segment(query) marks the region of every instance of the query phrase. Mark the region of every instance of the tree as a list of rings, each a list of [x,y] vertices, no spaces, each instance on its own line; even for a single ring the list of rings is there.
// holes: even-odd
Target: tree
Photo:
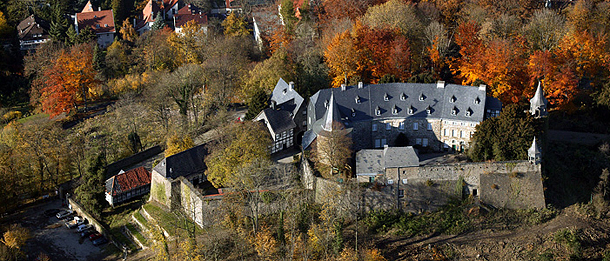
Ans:
[[[498,161],[521,160],[527,159],[527,151],[534,137],[537,133],[536,128],[536,124],[531,114],[524,112],[518,105],[512,104],[504,108],[499,117],[487,119],[477,126],[473,137],[473,141],[469,153],[470,157],[475,161],[479,161],[494,160]]]
[[[104,52],[99,46],[100,45],[95,44],[93,54],[92,61],[94,69],[98,71],[99,72],[103,72],[106,68],[106,56]]]
[[[165,26],[165,22],[161,13],[162,12],[158,12],[156,16],[153,24],[151,27],[151,29],[152,31],[159,30],[163,29]]]
[[[9,230],[4,233],[1,242],[10,248],[17,249],[21,248],[31,236],[29,230],[20,226],[21,225],[14,224],[10,226]]]
[[[559,43],[563,36],[567,31],[565,26],[566,22],[564,17],[548,9],[545,9],[536,11],[528,24],[524,28],[525,32],[524,35],[530,44],[532,49],[545,51],[554,49]]]
[[[372,28],[377,29],[388,30],[397,29],[410,40],[415,42],[422,36],[421,33],[424,29],[424,28],[417,15],[417,11],[414,4],[399,0],[391,0],[382,4],[370,7],[362,19],[364,24]]]
[[[208,167],[205,174],[215,187],[231,186],[240,180],[236,179],[239,170],[242,169],[256,159],[268,159],[269,155],[268,148],[271,142],[270,137],[259,123],[255,122],[246,122],[242,123],[235,123],[228,126],[222,132],[224,135],[215,149],[206,159],[206,164]]]
[[[258,90],[251,98],[248,103],[248,110],[245,116],[245,120],[251,120],[255,118],[261,111],[268,107],[267,100],[268,102],[269,97],[266,92],[262,90]]]
[[[336,35],[328,46],[324,53],[327,64],[330,70],[329,73],[333,79],[332,84],[334,87],[338,87],[342,84],[347,83],[347,79],[357,74],[359,68],[358,64],[359,60],[357,54],[356,48],[350,31],[348,30]]]
[[[137,37],[137,33],[130,22],[129,19],[125,19],[123,22],[120,30],[121,38],[126,41],[130,43],[134,43]]]
[[[97,82],[95,78],[96,71],[91,69],[92,59],[92,46],[85,44],[82,44],[71,47],[69,52],[62,50],[54,65],[44,71],[43,74],[46,79],[42,93],[42,109],[52,117],[54,117],[63,112],[69,113],[73,111],[78,101],[85,101],[94,94],[96,93]]]
[[[105,185],[105,156],[103,153],[99,153],[96,157],[90,160],[88,169],[85,173],[85,175],[81,177],[80,181],[81,183],[75,191],[76,198],[81,205],[91,214],[99,218],[102,212],[103,206],[105,201],[104,197]]]
[[[251,30],[247,28],[247,22],[235,12],[231,12],[227,17],[222,23],[224,30],[224,35],[232,37],[244,37],[250,35]]]
[[[8,23],[3,13],[0,10],[0,38],[8,38],[8,37],[11,33],[13,29],[12,28]]]
[[[94,32],[90,27],[83,28],[85,29],[80,30],[77,39],[77,43],[81,44],[85,43],[89,43],[97,40],[97,36]]]
[[[198,123],[198,111],[195,105],[194,98],[195,100],[195,95],[199,94],[203,91],[204,79],[204,73],[201,66],[194,64],[187,64],[180,67],[167,77],[167,81],[162,82],[167,86],[167,93],[174,101],[178,106],[179,112],[183,117],[185,123],[188,126],[189,111],[194,114],[195,123]]]
[[[180,135],[177,133],[173,134],[167,138],[166,144],[165,157],[169,157],[170,156],[189,149],[193,147],[194,147],[194,143],[192,139],[187,135]]]
[[[345,179],[349,178],[348,167],[347,165],[352,155],[352,143],[351,138],[347,136],[347,131],[341,123],[337,122],[333,122],[331,131],[322,130],[314,142],[312,151],[313,153],[313,159],[316,164],[316,168],[320,171],[321,174],[327,178],[334,176],[334,174],[338,173],[342,174]]]
[[[170,46],[174,48],[178,56],[174,58],[178,64],[186,64],[191,63],[200,64],[204,59],[204,49],[205,44],[208,44],[207,37],[202,25],[195,23],[195,21],[189,21],[183,28],[180,34],[172,34],[168,39]]]
[[[242,99],[248,101],[250,100],[262,90],[265,94],[270,94],[279,78],[288,79],[294,79],[294,67],[288,55],[290,55],[284,50],[282,49],[277,51],[268,59],[256,65],[253,70],[249,71],[243,87],[242,88]]]
[[[128,12],[129,12],[127,4],[127,0],[111,0],[111,6],[113,13],[115,25],[117,25],[118,28],[122,21],[129,17],[128,16]]]
[[[107,65],[108,71],[109,76],[114,77],[120,77],[125,75],[129,73],[130,66],[132,62],[129,55],[129,46],[122,41],[117,39],[107,48],[105,58],[105,64]]]
[[[284,25],[288,34],[292,34],[294,31],[296,24],[298,21],[297,17],[295,15],[295,9],[294,4],[292,0],[282,0],[281,5],[280,13],[283,25]]]

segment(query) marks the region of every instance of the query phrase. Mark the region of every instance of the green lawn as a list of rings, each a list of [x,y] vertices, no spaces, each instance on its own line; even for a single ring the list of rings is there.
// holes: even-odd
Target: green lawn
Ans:
[[[18,122],[23,124],[24,123],[31,121],[34,121],[42,119],[47,119],[49,118],[49,114],[41,113],[37,114],[31,115],[30,116],[17,120]]]
[[[141,243],[145,245],[147,245],[147,241],[144,237],[140,232],[133,224],[130,223],[126,225],[126,226],[134,237]]]
[[[143,206],[146,211],[154,218],[161,227],[171,235],[180,235],[186,233],[186,229],[195,227],[195,233],[202,233],[203,231],[200,227],[190,220],[185,220],[184,217],[178,214],[168,212],[155,205],[148,203]]]

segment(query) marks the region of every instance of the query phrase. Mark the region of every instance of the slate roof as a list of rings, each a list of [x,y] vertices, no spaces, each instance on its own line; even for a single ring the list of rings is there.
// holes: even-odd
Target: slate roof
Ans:
[[[536,141],[536,139],[534,136],[533,142],[531,146],[528,150],[528,156],[534,156],[541,153],[540,152],[540,151]]]
[[[208,22],[208,18],[206,13],[196,6],[191,4],[188,4],[177,11],[177,12],[174,16],[174,27],[183,27],[188,21],[193,21],[197,24],[206,25]]]
[[[204,161],[204,158],[207,154],[207,150],[203,144],[173,155],[169,157],[165,158],[152,169],[165,177],[174,179],[183,176],[188,176],[194,174],[203,174],[207,168]]]
[[[106,180],[106,192],[111,194],[112,196],[116,196],[122,193],[144,186],[150,185],[151,181],[151,173],[147,171],[144,167],[138,167],[138,168],[130,170],[126,172],[120,171],[122,172]]]
[[[18,34],[20,40],[31,40],[35,39],[48,38],[48,33],[50,26],[48,22],[34,15],[30,15],[29,17],[21,21],[17,26]],[[41,35],[36,37],[35,35]]]
[[[281,77],[277,83],[273,91],[270,99],[276,103],[281,109],[289,111],[293,113],[293,116],[295,116],[300,107],[303,106],[304,98],[297,93],[294,87],[291,88],[289,83],[286,83]]]
[[[411,145],[406,147],[387,147],[383,149],[367,149],[361,150],[356,153],[356,173],[361,175],[372,174],[382,174],[386,168],[419,166],[419,158],[415,150]]]
[[[294,121],[291,116],[289,111],[279,109],[265,108],[255,119],[255,121],[260,121],[264,116],[266,122],[266,126],[271,129],[274,134],[277,134],[287,130],[296,128]]]
[[[534,114],[535,110],[536,109],[542,107],[546,108],[548,102],[546,98],[542,87],[540,81],[537,88],[537,89],[533,98],[531,100],[530,98],[530,103],[532,114]]]
[[[392,83],[374,84],[358,86],[348,86],[340,88],[323,89],[311,96],[307,110],[308,121],[314,123],[308,125],[308,131],[313,131],[303,138],[303,147],[307,148],[319,132],[319,125],[323,125],[328,103],[332,93],[340,115],[335,117],[339,118],[345,123],[363,121],[370,121],[376,119],[389,119],[422,118],[456,120],[474,122],[481,122],[484,118],[487,98],[485,87],[456,85],[454,84]]]
[[[115,32],[115,26],[114,21],[113,14],[112,10],[103,10],[101,11],[96,11],[80,13],[76,13],[76,18],[79,32],[85,28],[89,27],[97,34],[104,33]]]

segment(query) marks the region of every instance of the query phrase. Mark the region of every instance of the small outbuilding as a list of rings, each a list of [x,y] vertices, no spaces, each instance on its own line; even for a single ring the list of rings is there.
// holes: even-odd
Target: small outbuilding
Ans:
[[[126,172],[122,171],[107,180],[105,184],[106,186],[105,198],[111,206],[127,201],[135,197],[146,194],[150,191],[151,177],[151,173],[143,167],[140,167],[133,169]]]

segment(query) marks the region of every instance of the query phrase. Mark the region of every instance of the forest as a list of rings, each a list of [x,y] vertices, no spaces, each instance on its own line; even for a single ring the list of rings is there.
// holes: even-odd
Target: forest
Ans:
[[[83,176],[100,164],[108,164],[153,146],[163,144],[171,154],[192,146],[200,135],[214,129],[223,128],[230,130],[220,138],[217,161],[223,163],[232,141],[248,144],[248,137],[258,137],[248,124],[241,126],[226,121],[232,110],[245,104],[248,108],[247,120],[268,106],[267,100],[279,77],[294,82],[296,90],[306,98],[323,88],[338,87],[342,84],[404,82],[432,83],[438,81],[466,85],[487,85],[488,95],[498,98],[505,104],[526,104],[540,81],[550,103],[550,109],[566,119],[584,117],[591,122],[607,122],[610,108],[610,1],[596,0],[562,1],[510,0],[317,0],[237,1],[243,12],[232,12],[223,18],[211,17],[205,25],[190,23],[177,35],[171,27],[171,20],[156,22],[151,31],[138,35],[131,21],[140,15],[148,0],[91,0],[94,6],[113,10],[117,32],[115,41],[105,49],[99,48],[91,31],[76,32],[70,17],[85,5],[85,0],[7,0],[0,3],[0,117],[3,127],[0,137],[0,180],[5,192],[0,194],[0,214],[55,190],[59,185],[76,177]],[[255,231],[244,230],[250,220],[237,214],[223,223],[227,229],[213,235],[220,239],[212,249],[216,257],[235,257],[221,249],[240,249],[264,259],[274,260],[280,258],[350,260],[361,253],[366,260],[384,260],[378,250],[371,246],[364,252],[347,247],[341,232],[345,226],[335,206],[314,206],[302,201],[283,214],[293,222],[289,230],[276,226],[277,216],[266,217]],[[22,53],[19,49],[16,25],[32,14],[50,22],[50,41],[34,52]],[[252,19],[261,13],[273,17],[264,24],[261,47],[254,42]],[[234,176],[268,156],[257,147],[250,150],[257,154],[247,159],[248,163],[227,171]],[[203,0],[184,0],[208,11],[219,3]],[[184,248],[205,252],[194,240],[185,242]],[[455,230],[452,225],[435,224],[440,232]],[[455,221],[459,230],[466,226],[461,217],[444,222]],[[423,219],[421,227],[409,229],[416,234],[431,221]],[[379,222],[373,212],[368,222]],[[589,129],[608,132],[603,126]],[[189,255],[188,251],[178,252],[174,255]],[[245,251],[253,245],[256,253]]]

